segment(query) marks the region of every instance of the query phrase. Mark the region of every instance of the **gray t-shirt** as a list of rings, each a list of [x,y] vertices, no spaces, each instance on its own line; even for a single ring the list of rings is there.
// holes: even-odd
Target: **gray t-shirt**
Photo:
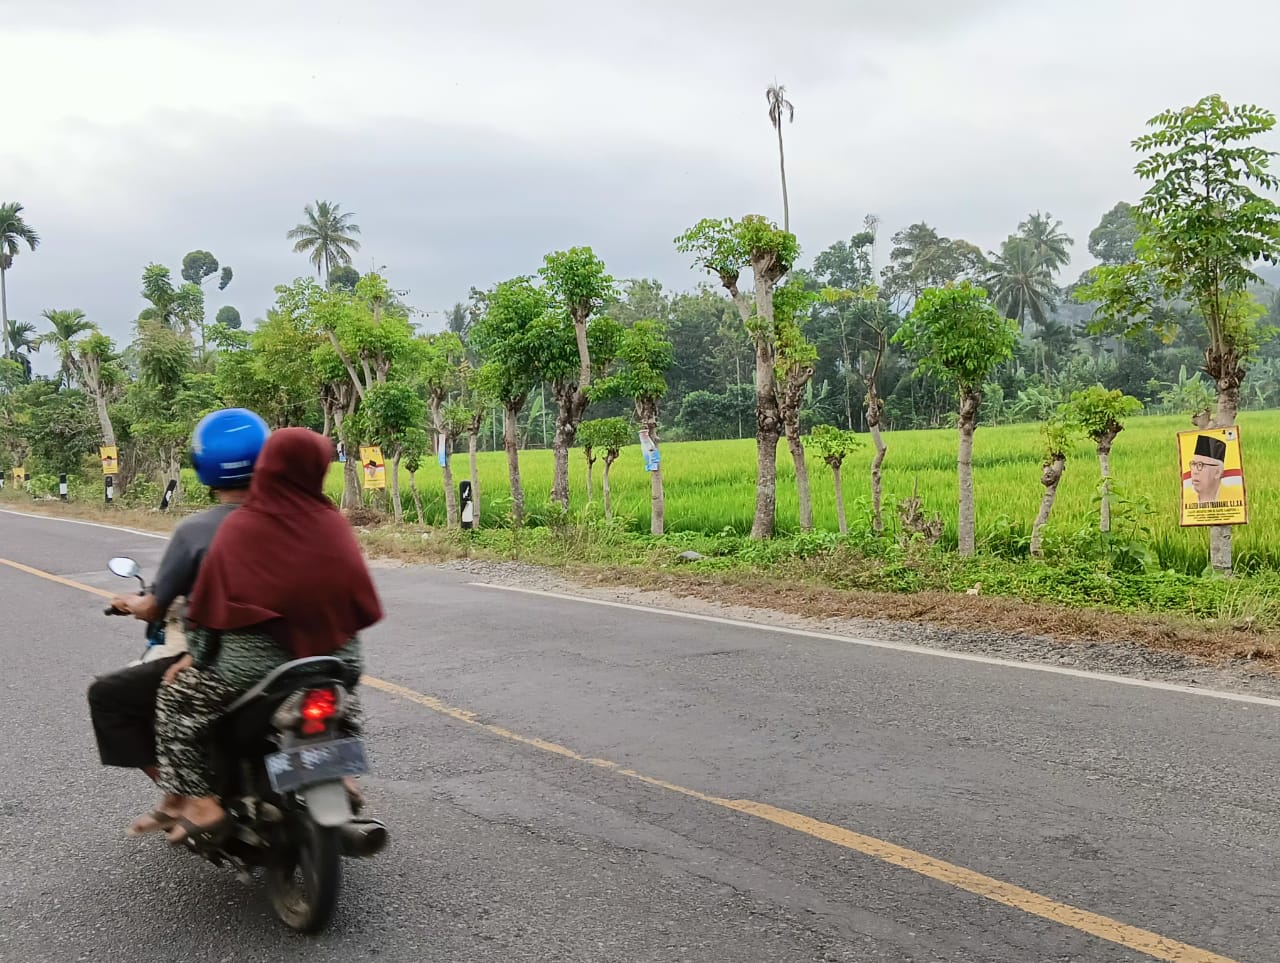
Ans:
[[[178,596],[187,597],[194,586],[201,562],[213,539],[216,530],[236,507],[236,503],[223,503],[189,517],[176,526],[170,539],[152,586],[152,591],[161,609],[167,611]],[[185,604],[184,611],[178,614],[180,618],[185,618]]]

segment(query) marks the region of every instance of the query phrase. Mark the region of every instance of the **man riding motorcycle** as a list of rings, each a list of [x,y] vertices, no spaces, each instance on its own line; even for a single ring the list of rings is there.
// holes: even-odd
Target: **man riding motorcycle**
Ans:
[[[189,596],[204,557],[219,526],[246,497],[253,469],[270,430],[263,419],[247,409],[232,408],[215,411],[200,421],[192,435],[191,461],[201,483],[211,488],[219,504],[183,520],[174,528],[149,595],[112,598],[112,607],[147,622],[163,620],[176,599]],[[155,733],[156,697],[163,680],[171,679],[191,662],[186,654],[177,654],[121,669],[97,678],[88,689],[88,702],[102,765],[143,770],[153,781],[157,780]],[[128,834],[135,835],[167,830],[176,822],[178,798],[166,796],[152,811],[133,822]]]

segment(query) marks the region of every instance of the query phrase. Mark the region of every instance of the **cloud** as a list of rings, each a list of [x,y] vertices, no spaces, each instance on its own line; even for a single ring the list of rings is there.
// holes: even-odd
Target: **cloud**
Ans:
[[[880,214],[884,238],[917,219],[991,249],[1032,210],[1049,210],[1077,237],[1075,272],[1086,262],[1084,237],[1114,201],[1139,195],[1129,143],[1152,114],[1212,92],[1277,108],[1270,41],[1280,30],[1280,5],[1260,6],[1230,44],[1204,45],[1194,0],[1083,1],[1058,7],[1001,0],[799,0],[791,4],[658,0],[641,5],[582,0],[537,3],[491,0],[449,5],[387,0],[362,6],[330,0],[194,5],[145,0],[44,0],[4,3],[8,92],[0,171],[46,240],[38,252],[21,256],[9,281],[12,314],[33,319],[46,307],[82,307],[119,338],[128,338],[143,265],[154,259],[176,268],[186,250],[207,247],[237,271],[225,296],[248,320],[265,312],[275,286],[309,270],[284,237],[308,201],[325,197],[356,213],[365,244],[357,264],[381,263],[420,308],[439,311],[475,286],[535,270],[547,250],[591,243],[619,276],[652,275],[677,288],[699,281],[670,244],[675,234],[704,215],[781,214],[775,136],[765,117],[764,87],[777,79],[796,103],[796,121],[784,127],[793,223],[808,257],[856,230],[867,212]]]

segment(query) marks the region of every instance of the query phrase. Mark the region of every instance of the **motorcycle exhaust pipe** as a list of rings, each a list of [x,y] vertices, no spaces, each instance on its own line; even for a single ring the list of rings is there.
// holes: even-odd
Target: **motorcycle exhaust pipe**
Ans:
[[[338,828],[340,842],[343,856],[354,858],[369,858],[381,852],[387,844],[388,834],[385,825],[376,820],[366,819],[353,819]]]

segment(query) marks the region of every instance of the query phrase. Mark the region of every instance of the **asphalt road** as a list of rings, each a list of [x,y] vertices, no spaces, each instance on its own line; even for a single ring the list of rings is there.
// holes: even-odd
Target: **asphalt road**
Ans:
[[[0,960],[7,961],[582,961],[930,961],[1004,963],[1234,960],[1273,963],[1280,958],[1280,708],[846,644],[473,586],[460,576],[429,569],[377,569],[388,619],[367,635],[368,673],[407,691],[367,690],[371,811],[391,826],[392,846],[374,861],[349,861],[341,908],[331,930],[313,939],[292,935],[275,921],[260,889],[151,839],[127,840],[123,827],[152,800],[145,777],[98,766],[83,693],[91,678],[138,655],[141,624],[102,618],[100,597],[0,564],[3,666],[0,707]],[[133,554],[153,574],[164,542],[138,534],[0,513],[0,558],[103,589],[124,585],[104,571],[110,554]],[[999,901],[969,891],[1009,883],[1029,893]],[[455,719],[440,704],[475,713]]]

